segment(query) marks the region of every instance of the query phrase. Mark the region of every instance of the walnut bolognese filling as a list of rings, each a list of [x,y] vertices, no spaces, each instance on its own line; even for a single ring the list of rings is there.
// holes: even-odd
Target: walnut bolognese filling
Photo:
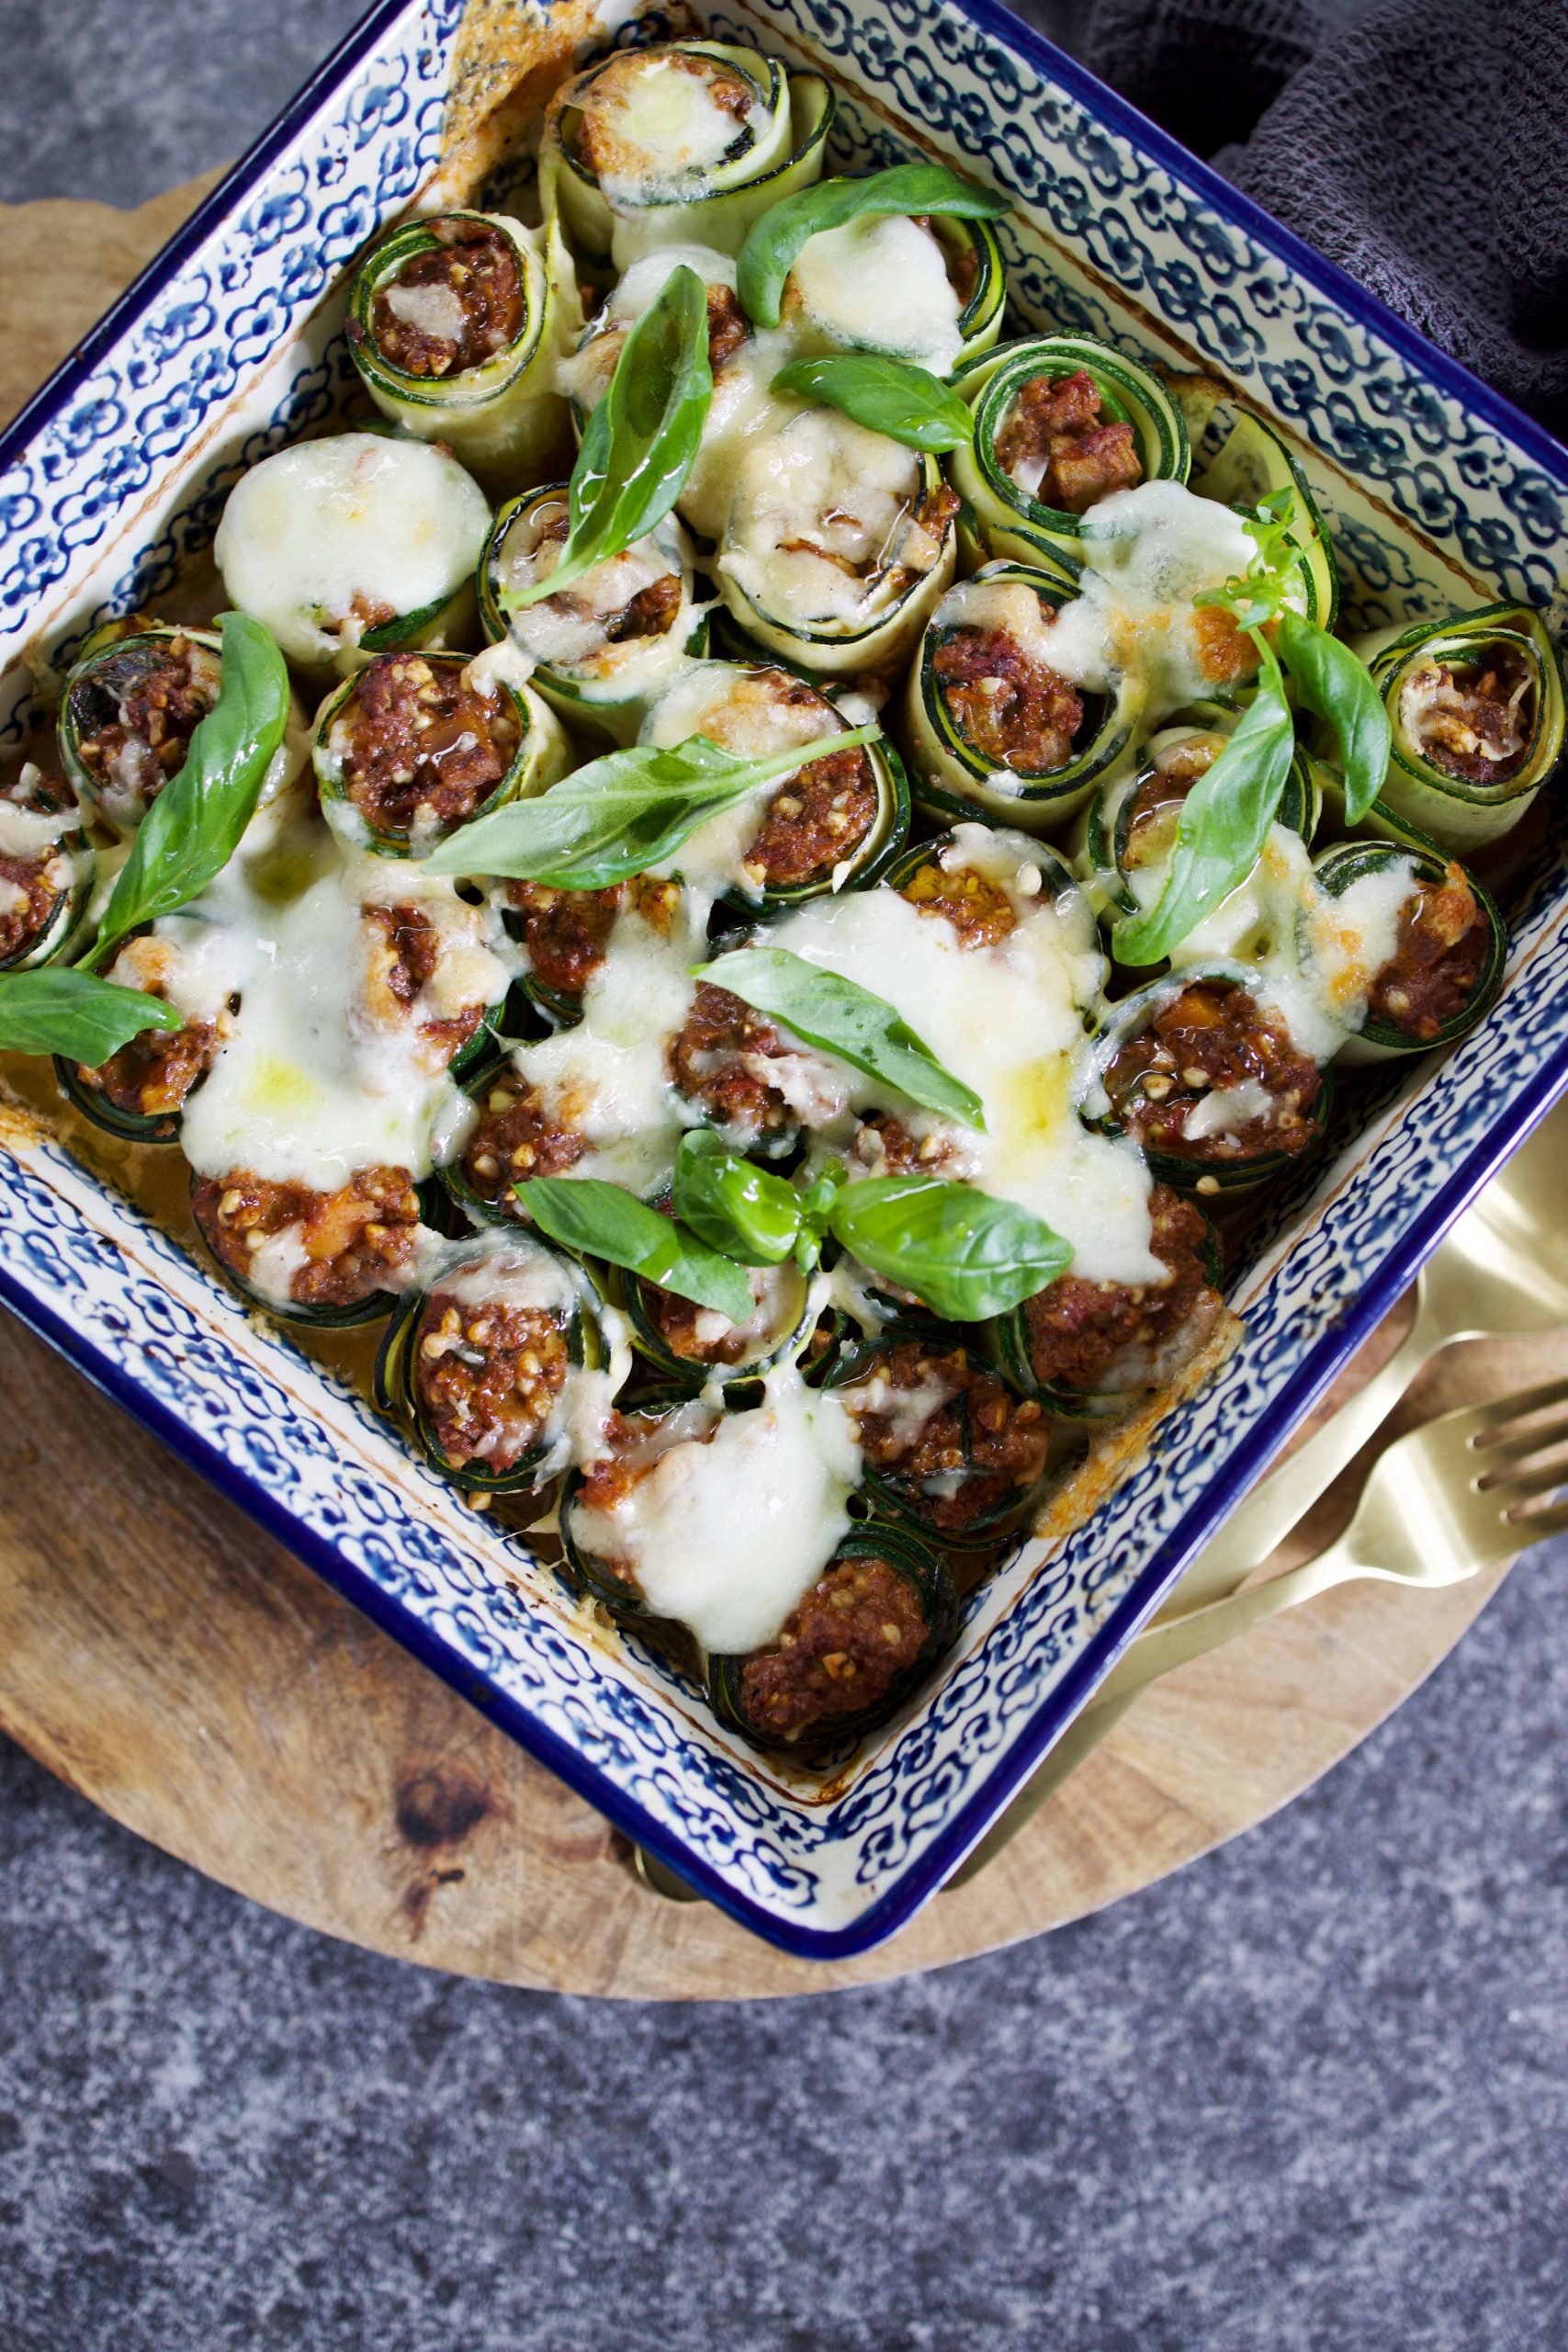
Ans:
[[[1527,759],[1536,731],[1538,677],[1520,648],[1501,640],[1482,648],[1464,664],[1427,657],[1410,664],[1400,689],[1400,718],[1414,749],[1442,772],[1472,784],[1501,786],[1513,780]]]
[[[1111,492],[1134,486],[1145,478],[1133,424],[1106,415],[1101,390],[1085,368],[1065,376],[1035,375],[1025,379],[1008,404],[997,435],[997,455],[1001,467],[1027,496],[1057,511],[1080,515]]]
[[[976,1362],[967,1349],[920,1338],[889,1342],[849,1358],[850,1379],[836,1391],[856,1423],[870,1482],[934,1542],[954,1544],[988,1537],[1023,1508],[1044,1473],[1050,1428],[1037,1401],[1015,1397],[994,1370]]]
[[[516,342],[525,325],[525,305],[522,273],[513,243],[494,223],[473,215],[436,215],[422,225],[434,244],[413,253],[378,283],[370,307],[368,335],[379,356],[400,374],[416,378],[444,378],[478,368]],[[351,320],[350,339],[363,339],[367,331]]]
[[[116,830],[131,831],[154,799],[186,763],[191,735],[218,702],[221,669],[215,642],[196,633],[161,628],[125,636],[78,666],[67,685],[62,715],[62,745],[72,753],[79,786]]]
[[[453,1290],[437,1287],[427,1298],[411,1339],[410,1378],[417,1408],[444,1456],[458,1468],[479,1464],[491,1473],[507,1473],[541,1448],[571,1373],[570,1318],[568,1313],[498,1300],[475,1303]]]
[[[292,1308],[333,1314],[360,1307],[404,1285],[413,1264],[420,1221],[419,1199],[408,1169],[368,1167],[332,1192],[269,1181],[242,1169],[218,1178],[197,1178],[192,1188],[192,1209],[204,1238],[219,1261],[243,1286],[287,1314]]]
[[[812,1733],[832,1729],[836,1721],[874,1711],[918,1663],[931,1643],[933,1628],[924,1598],[916,1585],[873,1548],[839,1562],[798,1601],[772,1644],[745,1658],[739,1670],[740,1702],[748,1724],[768,1738],[792,1744]]]
[[[505,690],[482,691],[462,655],[399,652],[378,656],[345,687],[321,734],[316,761],[326,807],[353,812],[372,842],[416,844],[448,833],[492,804],[517,763],[524,731],[517,701]]]
[[[1103,1085],[1114,1122],[1150,1152],[1204,1174],[1269,1155],[1294,1156],[1307,1149],[1318,1133],[1312,1114],[1325,1083],[1319,1067],[1298,1049],[1282,1020],[1265,1010],[1245,986],[1231,981],[1195,979],[1167,991],[1139,1029],[1117,1046],[1102,1069]]]
[[[1430,1041],[1470,1008],[1491,949],[1491,925],[1468,876],[1450,860],[1440,878],[1416,876],[1410,896],[1401,912],[1395,953],[1375,971],[1369,993],[1369,1016],[1417,1041]]]
[[[1153,1386],[1172,1342],[1179,1338],[1206,1293],[1212,1295],[1216,1265],[1207,1222],[1194,1204],[1161,1183],[1150,1194],[1151,1251],[1166,1271],[1163,1282],[1142,1284],[1089,1281],[1070,1272],[1061,1276],[1022,1306],[1028,1369],[1039,1387],[1089,1395],[1136,1385]]]

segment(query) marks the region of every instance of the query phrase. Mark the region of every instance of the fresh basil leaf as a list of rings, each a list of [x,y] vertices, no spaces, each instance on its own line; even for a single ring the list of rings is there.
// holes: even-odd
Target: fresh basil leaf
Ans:
[[[919,1177],[892,1177],[849,1183],[837,1194],[829,1211],[829,1227],[840,1243],[873,1272],[916,1294],[936,1315],[955,1321],[979,1321],[1005,1312],[1043,1289],[1072,1262],[1073,1248],[1030,1211],[965,1184]]]
[[[110,897],[89,962],[101,964],[132,931],[183,906],[205,889],[231,858],[255,809],[270,765],[282,741],[288,715],[289,687],[284,658],[267,630],[247,615],[231,612],[222,615],[220,687],[217,702],[193,730],[184,764],[148,808]]]
[[[1255,636],[1264,665],[1258,690],[1224,750],[1184,798],[1168,878],[1155,907],[1117,923],[1112,943],[1116,957],[1126,966],[1147,966],[1166,957],[1208,912],[1246,879],[1260,854],[1287,783],[1294,745],[1293,725],[1277,663],[1266,641]]]
[[[697,968],[697,974],[785,1024],[796,1035],[874,1078],[886,1080],[914,1102],[984,1132],[983,1104],[973,1090],[947,1071],[891,1003],[861,985],[777,947],[754,946],[736,950]]]
[[[551,595],[647,535],[670,514],[683,488],[699,447],[712,393],[705,287],[694,270],[684,263],[674,270],[648,311],[633,324],[622,346],[608,389],[590,417],[572,472],[569,496],[569,533],[557,564],[547,575],[499,598],[503,609],[518,610]]]
[[[690,1130],[682,1138],[676,1161],[672,1204],[675,1216],[709,1247],[749,1266],[782,1263],[794,1250],[802,1227],[802,1199],[793,1185],[728,1149],[711,1129]]]
[[[1009,198],[977,188],[939,164],[916,164],[895,166],[862,178],[834,177],[799,191],[773,206],[753,224],[741,249],[738,268],[738,291],[742,306],[756,323],[770,328],[779,323],[784,286],[798,253],[811,236],[869,214],[944,215],[995,220],[1011,209]]]
[[[606,754],[582,767],[542,796],[518,800],[459,830],[422,863],[423,873],[439,876],[488,876],[534,879],[558,888],[604,889],[671,856],[692,833],[717,813],[770,784],[783,782],[817,759],[876,741],[879,727],[843,730],[819,741],[757,758],[738,758],[698,734],[668,750],[641,744]]]
[[[1295,583],[1298,551],[1292,537],[1297,514],[1294,488],[1286,483],[1263,498],[1243,523],[1255,546],[1244,574],[1229,578],[1221,588],[1203,592],[1192,600],[1200,606],[1218,606],[1228,611],[1242,629],[1256,629],[1268,625],[1287,609],[1284,600]]]
[[[1276,642],[1303,706],[1328,724],[1337,741],[1348,821],[1359,823],[1371,808],[1386,776],[1393,740],[1387,709],[1367,667],[1348,647],[1313,622],[1287,609],[1280,614]]]
[[[539,1229],[563,1247],[621,1267],[740,1324],[750,1319],[755,1304],[744,1269],[707,1246],[682,1226],[615,1184],[592,1178],[536,1178],[514,1188]]]
[[[974,413],[958,394],[919,366],[870,353],[847,353],[794,360],[773,377],[771,390],[795,394],[838,410],[861,425],[919,450],[941,454],[973,439]]]
[[[48,967],[0,978],[0,1049],[33,1054],[57,1054],[88,1068],[97,1069],[135,1036],[149,1029],[179,1030],[184,1024],[183,1016],[165,1001],[144,992],[106,981],[75,967]]]

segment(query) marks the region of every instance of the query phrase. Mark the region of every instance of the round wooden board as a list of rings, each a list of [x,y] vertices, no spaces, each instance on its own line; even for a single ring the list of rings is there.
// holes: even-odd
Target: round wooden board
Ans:
[[[773,1951],[707,1906],[661,1900],[633,1877],[626,1845],[603,1820],[141,1432],[33,1338],[6,1321],[0,1338],[0,1728],[118,1821],[220,1881],[301,1922],[400,1958],[528,1986],[634,1998],[755,1997],[863,1984],[985,1952],[1092,1911],[1162,1876],[1284,1805],[1369,1734],[1436,1665],[1485,1602],[1502,1572],[1419,1596],[1371,1585],[1344,1588],[1172,1676],[1147,1694],[998,1860],[970,1884],[937,1897],[898,1938],[859,1961],[821,1967]],[[0,209],[0,413],[15,407],[203,192],[194,186],[126,216],[79,202]],[[1568,1341],[1557,1338],[1450,1351],[1421,1384],[1390,1431],[1458,1401],[1568,1370]],[[1348,1515],[1364,1464],[1348,1473],[1281,1560],[1314,1551]],[[1393,1344],[1385,1327],[1347,1383]]]

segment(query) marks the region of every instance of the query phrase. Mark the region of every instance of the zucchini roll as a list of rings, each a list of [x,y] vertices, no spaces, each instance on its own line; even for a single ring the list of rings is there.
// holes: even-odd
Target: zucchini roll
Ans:
[[[1366,1063],[1448,1046],[1476,1025],[1495,1001],[1503,983],[1507,941],[1500,915],[1487,894],[1459,865],[1439,855],[1423,855],[1374,840],[1337,845],[1315,861],[1315,898],[1307,917],[1305,960],[1326,1001],[1353,1026],[1337,1057],[1347,1064]]]
[[[219,1267],[243,1295],[284,1320],[326,1329],[344,1328],[377,1319],[389,1312],[412,1275],[421,1225],[420,1200],[409,1169],[374,1166],[356,1170],[346,1184],[329,1190],[266,1180],[243,1168],[214,1178],[193,1171],[191,1203],[197,1227]]]
[[[411,1297],[388,1328],[375,1372],[378,1399],[410,1429],[432,1466],[468,1493],[491,1494],[536,1489],[565,1466],[570,1457],[570,1430],[575,1415],[609,1400],[614,1386],[604,1369],[611,1356],[597,1294],[581,1265],[537,1236],[520,1230],[468,1237],[445,1250],[428,1284]]]
[[[894,664],[909,655],[955,567],[957,496],[942,483],[935,458],[863,428],[828,408],[804,409],[775,435],[749,443],[742,457],[716,567],[719,594],[739,628],[773,654],[815,675],[856,674]]]
[[[96,865],[73,796],[62,783],[46,777],[34,763],[24,763],[14,783],[0,788],[0,973],[33,968],[67,956],[81,936]]]
[[[505,216],[462,210],[400,222],[378,242],[362,262],[349,289],[347,333],[354,361],[376,405],[399,427],[422,441],[440,441],[477,473],[520,478],[564,450],[569,430],[567,408],[554,379],[558,360],[578,329],[580,312],[570,259],[558,246],[547,263],[540,232]]]
[[[942,379],[996,344],[1006,298],[1005,275],[994,230],[990,223],[945,216],[918,219],[897,214],[872,214],[809,237],[791,269],[783,296],[782,324],[797,354],[868,349],[914,362]]]
[[[1296,554],[1297,594],[1294,599],[1301,611],[1325,629],[1334,629],[1338,602],[1337,572],[1332,548],[1306,479],[1280,436],[1269,424],[1226,396],[1218,398],[1209,379],[1179,380],[1175,390],[1187,422],[1192,447],[1191,487],[1200,496],[1251,513],[1269,495],[1287,488],[1292,494],[1293,507],[1288,537]]]
[[[976,1359],[949,1326],[902,1336],[897,1328],[882,1340],[844,1353],[829,1374],[829,1385],[855,1423],[864,1457],[864,1486],[878,1511],[948,1550],[988,1549],[1019,1520],[1042,1480],[1049,1445],[1049,1424],[1037,1398],[1014,1395],[995,1368]]]
[[[394,858],[421,858],[465,824],[518,797],[542,791],[565,774],[571,758],[554,714],[528,689],[488,674],[464,654],[401,652],[378,656],[331,693],[316,719],[313,761],[323,812],[344,844]]]
[[[1000,557],[1045,570],[1069,583],[1080,566],[1081,516],[1110,493],[1157,480],[1186,483],[1190,458],[1186,427],[1175,401],[1151,373],[1114,350],[1079,335],[1030,337],[981,356],[963,368],[957,382],[974,412],[974,437],[952,454],[952,480],[965,502],[965,553],[971,563]]]
[[[998,1363],[1017,1389],[1040,1400],[1051,1412],[1079,1420],[1118,1414],[1164,1390],[1190,1352],[1194,1330],[1213,1318],[1220,1306],[1224,1263],[1213,1228],[1197,1204],[1162,1183],[1155,1183],[1149,1195],[1150,1250],[1161,1269],[1161,1279],[1141,1283],[1088,1280],[1070,1271],[990,1326],[990,1342]]]
[[[1262,978],[1242,967],[1214,963],[1182,967],[1113,1006],[1097,1051],[1098,1091],[1104,1102],[1097,1121],[1107,1134],[1128,1134],[1139,1144],[1152,1174],[1167,1184],[1206,1194],[1246,1188],[1280,1173],[1320,1139],[1326,1121],[1331,1091],[1328,1072],[1298,1046],[1280,1009],[1259,998]]]
[[[531,682],[559,714],[626,745],[635,739],[649,701],[705,642],[706,622],[697,605],[690,539],[673,514],[621,554],[595,566],[558,594],[510,612],[502,600],[552,571],[570,529],[567,485],[556,484],[526,492],[503,505],[486,541],[479,567],[480,607],[486,633],[493,642],[509,644],[526,664]]]
[[[175,915],[124,944],[106,975],[115,985],[141,989],[174,1006],[185,1018],[178,1030],[150,1029],[132,1038],[100,1067],[92,1068],[56,1057],[55,1070],[67,1097],[93,1124],[124,1140],[141,1144],[165,1144],[177,1138],[186,1101],[211,1069],[221,1046],[233,1035],[238,999],[221,970],[210,969],[201,952],[200,925]]]
[[[221,685],[220,639],[219,633],[153,622],[110,623],[88,637],[64,683],[57,722],[59,752],[65,775],[81,803],[122,837],[133,833],[151,803],[184,765],[193,732],[216,704]],[[308,741],[302,716],[296,709],[263,786],[261,804],[272,802],[303,766]]]
[[[1100,909],[1112,908],[1130,913],[1156,903],[1164,889],[1186,796],[1222,752],[1241,714],[1216,705],[1195,707],[1191,717],[1203,724],[1175,724],[1150,736],[1135,763],[1106,779],[1095,791],[1074,837],[1074,863]],[[1275,822],[1310,844],[1321,817],[1322,797],[1316,763],[1298,751],[1293,757]]]
[[[881,742],[816,759],[782,784],[772,785],[694,833],[671,860],[687,884],[746,909],[784,907],[849,885],[863,886],[875,879],[902,848],[909,822],[908,794],[900,762],[889,744]],[[638,738],[643,743],[670,748],[698,733],[737,756],[759,757],[829,738],[849,725],[832,702],[812,684],[778,667],[711,662],[689,664],[650,708]]]
[[[540,157],[541,201],[547,219],[557,205],[569,235],[588,255],[609,257],[619,272],[650,251],[676,242],[697,243],[737,254],[750,226],[771,205],[819,178],[835,105],[828,84],[814,74],[795,74],[745,46],[697,40],[615,52],[564,84],[548,103]]]
[[[807,1279],[792,1261],[777,1265],[747,1269],[755,1306],[747,1322],[734,1324],[722,1315],[636,1276],[625,1276],[615,1295],[626,1317],[633,1345],[638,1354],[670,1380],[693,1387],[755,1377],[805,1350],[809,1324],[816,1319]]]
[[[1372,820],[1386,808],[1395,820],[1406,818],[1444,848],[1463,853],[1497,839],[1517,822],[1559,763],[1564,735],[1564,685],[1560,657],[1540,614],[1531,607],[1499,604],[1435,624],[1423,621],[1402,632],[1382,632],[1357,641],[1387,707],[1393,738],[1390,766]]]
[[[1131,737],[1134,689],[1126,673],[1106,695],[1079,690],[1052,666],[1052,628],[1064,591],[1051,576],[1014,564],[995,564],[951,589],[937,607],[908,679],[906,702],[908,737],[920,806],[941,819],[972,815],[1035,833],[1050,832],[1067,821],[1122,754]]]
[[[941,1557],[908,1531],[880,1521],[852,1532],[836,1548],[826,1572],[803,1596],[773,1640],[747,1653],[710,1656],[705,1663],[709,1701],[719,1718],[762,1746],[807,1748],[857,1737],[885,1723],[907,1699],[956,1632],[959,1603],[950,1573]]]
[[[645,876],[598,890],[561,889],[529,880],[512,880],[497,886],[505,928],[520,952],[525,967],[520,979],[525,995],[539,1008],[551,1026],[570,1025],[581,1018],[584,988],[604,964],[616,920],[630,910],[664,936],[670,936],[681,906],[680,884],[665,878]]]
[[[473,577],[491,516],[482,491],[457,459],[442,448],[373,432],[349,432],[283,448],[246,471],[231,493],[217,534],[214,552],[231,602],[266,626],[288,659],[307,671],[349,675],[380,652],[446,647],[468,641],[474,624]]]

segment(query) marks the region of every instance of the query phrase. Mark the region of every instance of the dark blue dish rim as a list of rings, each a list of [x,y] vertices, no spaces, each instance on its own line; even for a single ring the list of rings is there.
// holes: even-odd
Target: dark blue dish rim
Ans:
[[[1317,1396],[1394,1305],[1457,1216],[1568,1087],[1568,1038],[1417,1216],[1334,1328],[1324,1333],[1227,1458],[1224,1495],[1213,1487],[1154,1555],[1043,1703],[1029,1731],[896,1882],[843,1927],[819,1929],[770,1911],[726,1882],[506,1693],[468,1668],[368,1577],[253,1482],[64,1318],[0,1267],[0,1301],[111,1399],[631,1838],[748,1929],[793,1956],[827,1962],[860,1956],[898,1931],[950,1874],[1029,1777],[1136,1631]],[[1529,453],[1546,472],[1568,489],[1568,449],[1179,144],[1053,43],[993,0],[948,0],[969,21],[1025,59],[1238,228],[1371,328],[1426,376]],[[409,0],[378,0],[0,436],[0,471],[74,398],[111,344],[151,302],[313,115],[328,94],[407,12]]]

